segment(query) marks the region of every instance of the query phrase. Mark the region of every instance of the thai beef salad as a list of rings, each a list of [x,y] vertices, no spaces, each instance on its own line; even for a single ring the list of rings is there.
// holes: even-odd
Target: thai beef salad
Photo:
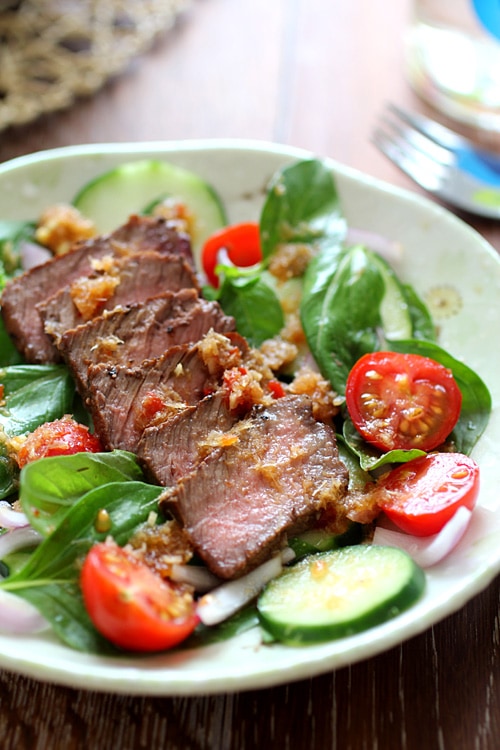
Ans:
[[[93,653],[145,652],[206,643],[256,626],[261,629],[263,643],[308,644],[346,636],[386,621],[413,605],[425,590],[425,570],[448,554],[465,530],[479,493],[479,468],[469,454],[488,423],[491,404],[488,388],[474,371],[440,347],[430,312],[415,290],[398,277],[379,240],[377,251],[345,222],[332,170],[320,160],[308,159],[284,166],[269,182],[259,220],[229,225],[220,197],[200,177],[164,161],[133,161],[100,175],[64,204],[52,205],[31,221],[1,220],[0,437],[0,630],[18,634],[51,627],[68,646]]]

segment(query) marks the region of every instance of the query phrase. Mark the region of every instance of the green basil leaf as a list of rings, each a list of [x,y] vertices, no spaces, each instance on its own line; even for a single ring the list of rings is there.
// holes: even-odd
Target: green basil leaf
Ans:
[[[309,347],[324,376],[329,379],[336,392],[343,395],[348,374],[353,365],[363,354],[380,348],[380,331],[382,327],[380,308],[385,289],[384,278],[377,264],[372,263],[370,255],[364,248],[357,246],[343,250],[338,247],[332,246],[326,248],[312,260],[306,272],[301,307],[301,319]]]
[[[284,314],[278,298],[269,285],[265,283],[259,274],[253,275],[239,275],[225,274],[218,299],[225,313],[235,318],[238,332],[249,340],[252,346],[258,347],[264,341],[277,335],[284,325]]]
[[[27,585],[21,590],[14,592],[37,608],[51,625],[54,631],[65,644],[78,651],[105,656],[117,655],[119,651],[96,630],[85,608],[80,588],[77,581],[56,580],[46,583],[42,586],[36,585],[31,586]]]
[[[491,395],[484,381],[469,367],[451,355],[433,342],[421,340],[410,340],[406,341],[391,342],[391,349],[398,352],[419,354],[430,358],[440,363],[451,370],[462,394],[462,406],[459,420],[453,431],[451,436],[457,451],[468,455],[471,451],[483,433],[488,423],[492,407]]]
[[[412,338],[422,339],[435,342],[436,338],[436,329],[430,313],[427,307],[411,285],[402,284],[402,288],[404,292],[412,322],[413,332]]]
[[[11,365],[16,365],[22,362],[23,358],[15,346],[11,338],[7,332],[2,318],[0,316],[0,367],[4,368]]]
[[[83,453],[41,459],[26,465],[20,473],[20,499],[22,507],[33,527],[44,536],[50,535],[73,506],[89,491],[110,483],[139,481],[143,479],[143,474],[134,455],[123,451],[116,451],[109,453]]]
[[[94,542],[103,541],[110,533],[118,544],[124,545],[134,532],[146,522],[151,512],[157,512],[159,496],[163,489],[139,481],[112,483],[93,489],[81,497],[80,501],[70,509],[55,531],[37,547],[22,568],[0,582],[0,587],[26,599],[36,606],[51,624],[62,640],[70,646],[83,651],[99,653],[108,652],[112,649],[96,632],[87,615],[81,599],[78,583],[80,562]],[[111,523],[109,532],[98,532],[95,523],[98,514],[103,508],[108,512]]]
[[[11,367],[4,367],[0,372],[0,381],[4,387],[4,404],[0,409],[0,426],[8,437],[12,437],[33,431],[36,427],[45,422],[59,418],[70,411],[74,393],[74,383],[66,367],[62,365],[15,365]]]
[[[346,443],[354,454],[358,457],[361,469],[366,472],[371,472],[379,469],[384,466],[397,463],[404,463],[419,457],[425,455],[425,452],[418,449],[404,450],[394,450],[384,453],[382,453],[374,447],[367,443],[356,430],[351,420],[346,418],[343,425],[343,437]]]
[[[272,179],[260,217],[260,228],[263,256],[266,260],[280,244],[301,243],[317,245],[344,237],[346,229],[345,221],[341,213],[339,200],[333,176],[330,169],[321,161],[313,159],[297,162],[278,171]]]

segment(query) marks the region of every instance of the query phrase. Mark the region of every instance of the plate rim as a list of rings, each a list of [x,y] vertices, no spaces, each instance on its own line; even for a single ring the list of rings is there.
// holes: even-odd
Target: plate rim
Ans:
[[[483,569],[472,581],[465,580],[455,593],[452,607],[446,600],[430,610],[425,618],[409,620],[403,639],[395,632],[372,639],[373,648],[365,647],[363,654],[353,657],[336,655],[333,666],[322,657],[322,649],[315,648],[318,656],[311,662],[292,665],[276,674],[265,670],[243,678],[224,675],[201,679],[196,682],[172,676],[172,667],[143,671],[144,667],[125,666],[111,676],[88,674],[84,669],[77,677],[70,666],[49,664],[11,657],[3,650],[3,641],[9,637],[0,633],[0,665],[26,676],[75,688],[134,695],[203,695],[264,688],[315,676],[373,657],[423,632],[433,625],[462,608],[466,603],[485,589],[500,572],[500,559],[497,565]],[[13,171],[61,159],[80,157],[119,155],[135,157],[156,153],[223,151],[244,151],[293,159],[300,158],[317,158],[310,150],[263,140],[225,139],[205,139],[84,144],[47,149],[14,158],[0,165],[0,182]],[[500,265],[498,253],[484,237],[458,217],[426,197],[371,176],[328,157],[319,157],[339,175],[420,207],[431,215],[469,233],[477,245]],[[62,646],[66,653],[73,653],[70,648]],[[146,679],[138,679],[138,675],[146,674]],[[124,681],[124,672],[131,677]],[[126,661],[138,661],[133,656]],[[378,634],[377,628],[368,632]],[[116,670],[116,661],[111,670]],[[104,678],[108,684],[101,684]]]

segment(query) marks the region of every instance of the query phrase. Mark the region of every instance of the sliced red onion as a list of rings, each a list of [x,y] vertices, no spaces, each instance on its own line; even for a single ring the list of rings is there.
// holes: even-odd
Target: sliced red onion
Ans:
[[[23,270],[29,270],[36,266],[44,263],[53,257],[50,251],[46,248],[33,242],[25,241],[20,246],[21,261]]]
[[[0,527],[7,529],[11,529],[23,527],[29,525],[29,522],[26,516],[23,512],[14,510],[10,503],[6,501],[0,501]]]
[[[23,526],[23,527],[13,529],[1,535],[0,536],[0,559],[11,553],[24,548],[37,545],[42,541],[43,537],[30,526]]]
[[[210,591],[220,584],[220,580],[207,569],[201,566],[187,565],[176,564],[171,567],[170,577],[174,582],[188,584],[194,588],[196,592],[203,593]]]
[[[395,241],[367,230],[349,227],[346,233],[345,243],[350,245],[361,244],[377,253],[392,265],[401,259],[402,255],[402,248],[401,244]]]
[[[425,537],[417,537],[380,526],[376,528],[373,539],[373,544],[394,546],[405,550],[415,561],[419,565],[424,568],[429,568],[441,561],[454,549],[462,537],[469,523],[472,512],[464,507],[460,507],[449,521],[438,534]]]
[[[0,631],[11,633],[17,635],[35,633],[48,628],[49,624],[36,608],[27,601],[7,591],[0,590]]]
[[[227,582],[203,596],[198,603],[198,614],[202,622],[208,626],[220,623],[239,610],[254,598],[269,581],[279,575],[282,569],[282,555],[275,555],[271,559],[241,578]]]

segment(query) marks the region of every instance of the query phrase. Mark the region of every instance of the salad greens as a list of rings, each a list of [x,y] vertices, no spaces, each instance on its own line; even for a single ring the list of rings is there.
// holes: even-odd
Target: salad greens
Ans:
[[[290,165],[277,173],[271,182],[260,217],[263,262],[249,269],[221,266],[222,282],[219,289],[206,288],[206,296],[219,300],[226,313],[236,317],[238,331],[256,346],[278,334],[285,324],[279,288],[268,271],[270,261],[282,245],[309,245],[313,257],[299,283],[301,287],[300,317],[310,350],[322,373],[342,397],[350,368],[364,353],[382,349],[417,353],[433,358],[452,370],[463,395],[462,414],[452,436],[459,451],[469,453],[486,427],[491,408],[491,396],[479,376],[438,346],[430,313],[413,288],[401,282],[387,262],[366,247],[346,244],[347,228],[332,174],[325,163],[312,159]],[[3,559],[11,574],[0,582],[0,588],[14,592],[36,606],[66,643],[77,649],[98,653],[113,652],[113,648],[97,633],[85,610],[78,582],[80,563],[91,545],[110,534],[121,545],[158,510],[158,499],[163,489],[146,483],[135,456],[124,451],[45,458],[25,466],[19,477],[16,463],[9,456],[8,441],[78,408],[71,376],[64,365],[23,365],[0,320],[0,382],[3,388],[0,410],[0,499],[11,495],[18,489],[22,508],[33,527],[44,539],[29,555],[12,554]],[[344,413],[338,438],[339,450],[350,471],[351,485],[362,487],[371,476],[366,472],[422,455],[422,451],[393,451],[384,455],[367,445]],[[33,228],[30,222],[0,222],[0,270],[5,277],[17,274],[19,267],[17,247]],[[256,623],[255,609],[247,610],[207,638],[221,637]],[[99,513],[105,509],[110,525],[105,531],[95,525]],[[206,641],[199,633],[187,643]]]

